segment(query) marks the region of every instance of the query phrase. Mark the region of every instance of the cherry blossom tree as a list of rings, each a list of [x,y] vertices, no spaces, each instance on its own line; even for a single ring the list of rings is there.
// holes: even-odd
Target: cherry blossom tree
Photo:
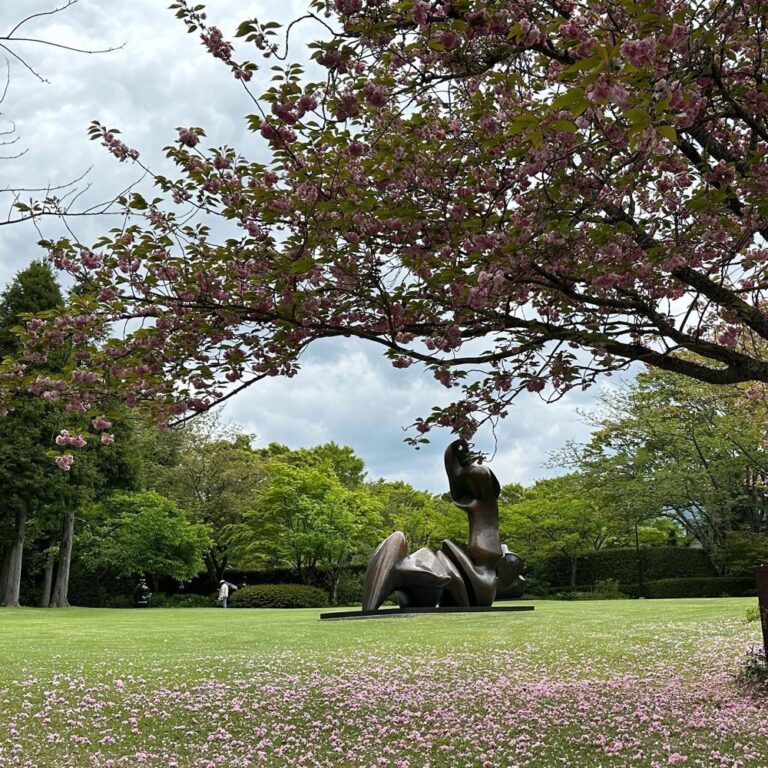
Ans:
[[[76,364],[62,377],[29,377],[20,361],[5,367],[5,388],[24,386],[80,410],[93,409],[107,392],[152,407],[160,418],[186,418],[269,376],[294,376],[307,345],[327,337],[356,337],[379,345],[396,368],[420,363],[457,394],[456,401],[416,420],[414,442],[439,425],[468,437],[486,420],[504,417],[514,396],[527,389],[551,400],[637,361],[713,384],[768,380],[766,288],[768,221],[768,101],[765,6],[762,2],[650,0],[497,0],[311,0],[309,12],[286,29],[254,19],[242,23],[235,36],[255,48],[274,71],[271,87],[259,98],[250,91],[257,63],[239,59],[233,42],[208,21],[202,6],[175,2],[176,14],[244,86],[257,160],[228,147],[206,149],[202,127],[182,127],[166,152],[178,175],[156,176],[157,198],[126,197],[132,219],[91,245],[65,240],[47,243],[52,261],[87,287],[63,313],[26,322],[26,358],[38,362],[60,345],[73,345]],[[298,21],[318,28],[308,70],[289,62]],[[94,123],[91,134],[119,158],[141,160],[112,129]],[[120,328],[105,344],[91,341],[107,328]]]

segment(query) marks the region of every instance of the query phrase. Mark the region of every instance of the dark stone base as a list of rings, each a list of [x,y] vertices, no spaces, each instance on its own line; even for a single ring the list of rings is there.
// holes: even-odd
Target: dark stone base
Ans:
[[[474,613],[491,613],[510,612],[533,611],[535,606],[517,605],[516,606],[484,607],[477,606],[463,607],[440,607],[426,608],[422,607],[404,608],[388,608],[375,611],[345,611],[322,613],[319,619],[326,620],[367,619],[417,615],[422,614]]]

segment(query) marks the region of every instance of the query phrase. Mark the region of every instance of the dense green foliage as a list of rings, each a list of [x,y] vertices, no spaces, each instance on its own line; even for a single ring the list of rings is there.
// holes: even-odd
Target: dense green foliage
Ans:
[[[180,581],[192,578],[203,568],[202,554],[210,545],[209,529],[203,524],[193,524],[173,502],[154,492],[114,494],[100,504],[101,509],[93,514],[99,520],[91,529],[83,557],[85,564],[96,570],[110,571],[119,576],[150,574],[156,591],[160,576],[169,576]]]
[[[327,593],[320,588],[299,584],[265,584],[242,587],[231,596],[229,605],[234,608],[304,608],[325,607],[328,603]]]
[[[635,583],[620,583],[612,579],[607,581],[610,586],[607,590],[605,580],[594,585],[586,584],[555,588],[546,597],[568,600],[581,600],[635,598],[670,599],[735,597],[754,596],[756,592],[755,578],[751,577],[708,576],[704,577],[674,578],[644,581],[642,585]]]
[[[736,597],[756,595],[755,577],[729,577],[711,576],[709,577],[681,578],[674,578],[644,582],[641,595],[638,585],[622,585],[622,590],[631,596],[641,596],[652,598],[710,598],[727,596]]]
[[[179,594],[167,595],[163,593],[155,593],[150,599],[148,607],[151,608],[216,608],[216,599],[214,595],[184,594]]]
[[[24,323],[24,315],[55,309],[63,304],[62,294],[49,266],[41,261],[33,261],[23,270],[18,273],[0,297],[0,357],[13,354],[20,348],[20,340],[14,331]]]
[[[606,395],[593,419],[596,430],[589,444],[575,449],[572,455],[580,474],[595,491],[604,506],[623,511],[628,520],[639,523],[662,516],[672,521],[691,539],[701,546],[723,573],[729,572],[739,559],[739,534],[759,535],[768,532],[768,499],[765,482],[768,477],[768,455],[765,450],[763,399],[744,387],[717,388],[668,373],[656,371],[640,374],[632,385]],[[728,536],[733,540],[726,548]]]
[[[640,566],[644,580],[654,580],[674,578],[695,578],[716,576],[716,570],[703,550],[679,547],[641,547],[639,551]],[[624,584],[638,582],[638,551],[633,548],[612,548],[587,552],[579,557],[576,565],[577,581],[578,585],[592,585],[606,579],[615,579]],[[538,577],[555,586],[566,586],[569,582],[571,561],[563,555],[554,555],[544,560],[536,572]]]
[[[575,585],[579,558],[584,554],[603,547],[621,532],[621,523],[609,508],[601,506],[600,499],[590,492],[579,475],[571,474],[537,482],[533,487],[526,489],[510,503],[502,506],[500,517],[500,531],[503,539],[511,541],[530,559],[537,561],[557,555],[568,562],[569,582]]]
[[[241,433],[232,427],[221,425],[218,413],[204,415],[183,430],[173,430],[160,433],[147,426],[143,435],[146,464],[145,472],[147,485],[175,502],[193,519],[208,526],[212,542],[204,554],[206,572],[211,586],[216,585],[230,565],[233,530],[252,506],[257,488],[264,479],[263,461],[250,447],[250,436]]]

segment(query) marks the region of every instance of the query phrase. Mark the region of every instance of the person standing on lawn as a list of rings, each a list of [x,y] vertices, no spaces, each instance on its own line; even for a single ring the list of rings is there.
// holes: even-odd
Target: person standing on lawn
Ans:
[[[226,610],[230,591],[229,584],[224,580],[219,581],[219,588],[217,601],[218,607],[225,608]]]

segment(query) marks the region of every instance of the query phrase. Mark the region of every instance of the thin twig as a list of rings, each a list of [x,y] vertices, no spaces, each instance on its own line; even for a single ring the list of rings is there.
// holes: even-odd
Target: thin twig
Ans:
[[[8,34],[10,38],[21,26],[35,18],[53,15],[67,9],[78,2],[78,0],[67,0],[65,5],[50,10],[32,14],[24,18],[16,24],[16,26],[12,28]]]

